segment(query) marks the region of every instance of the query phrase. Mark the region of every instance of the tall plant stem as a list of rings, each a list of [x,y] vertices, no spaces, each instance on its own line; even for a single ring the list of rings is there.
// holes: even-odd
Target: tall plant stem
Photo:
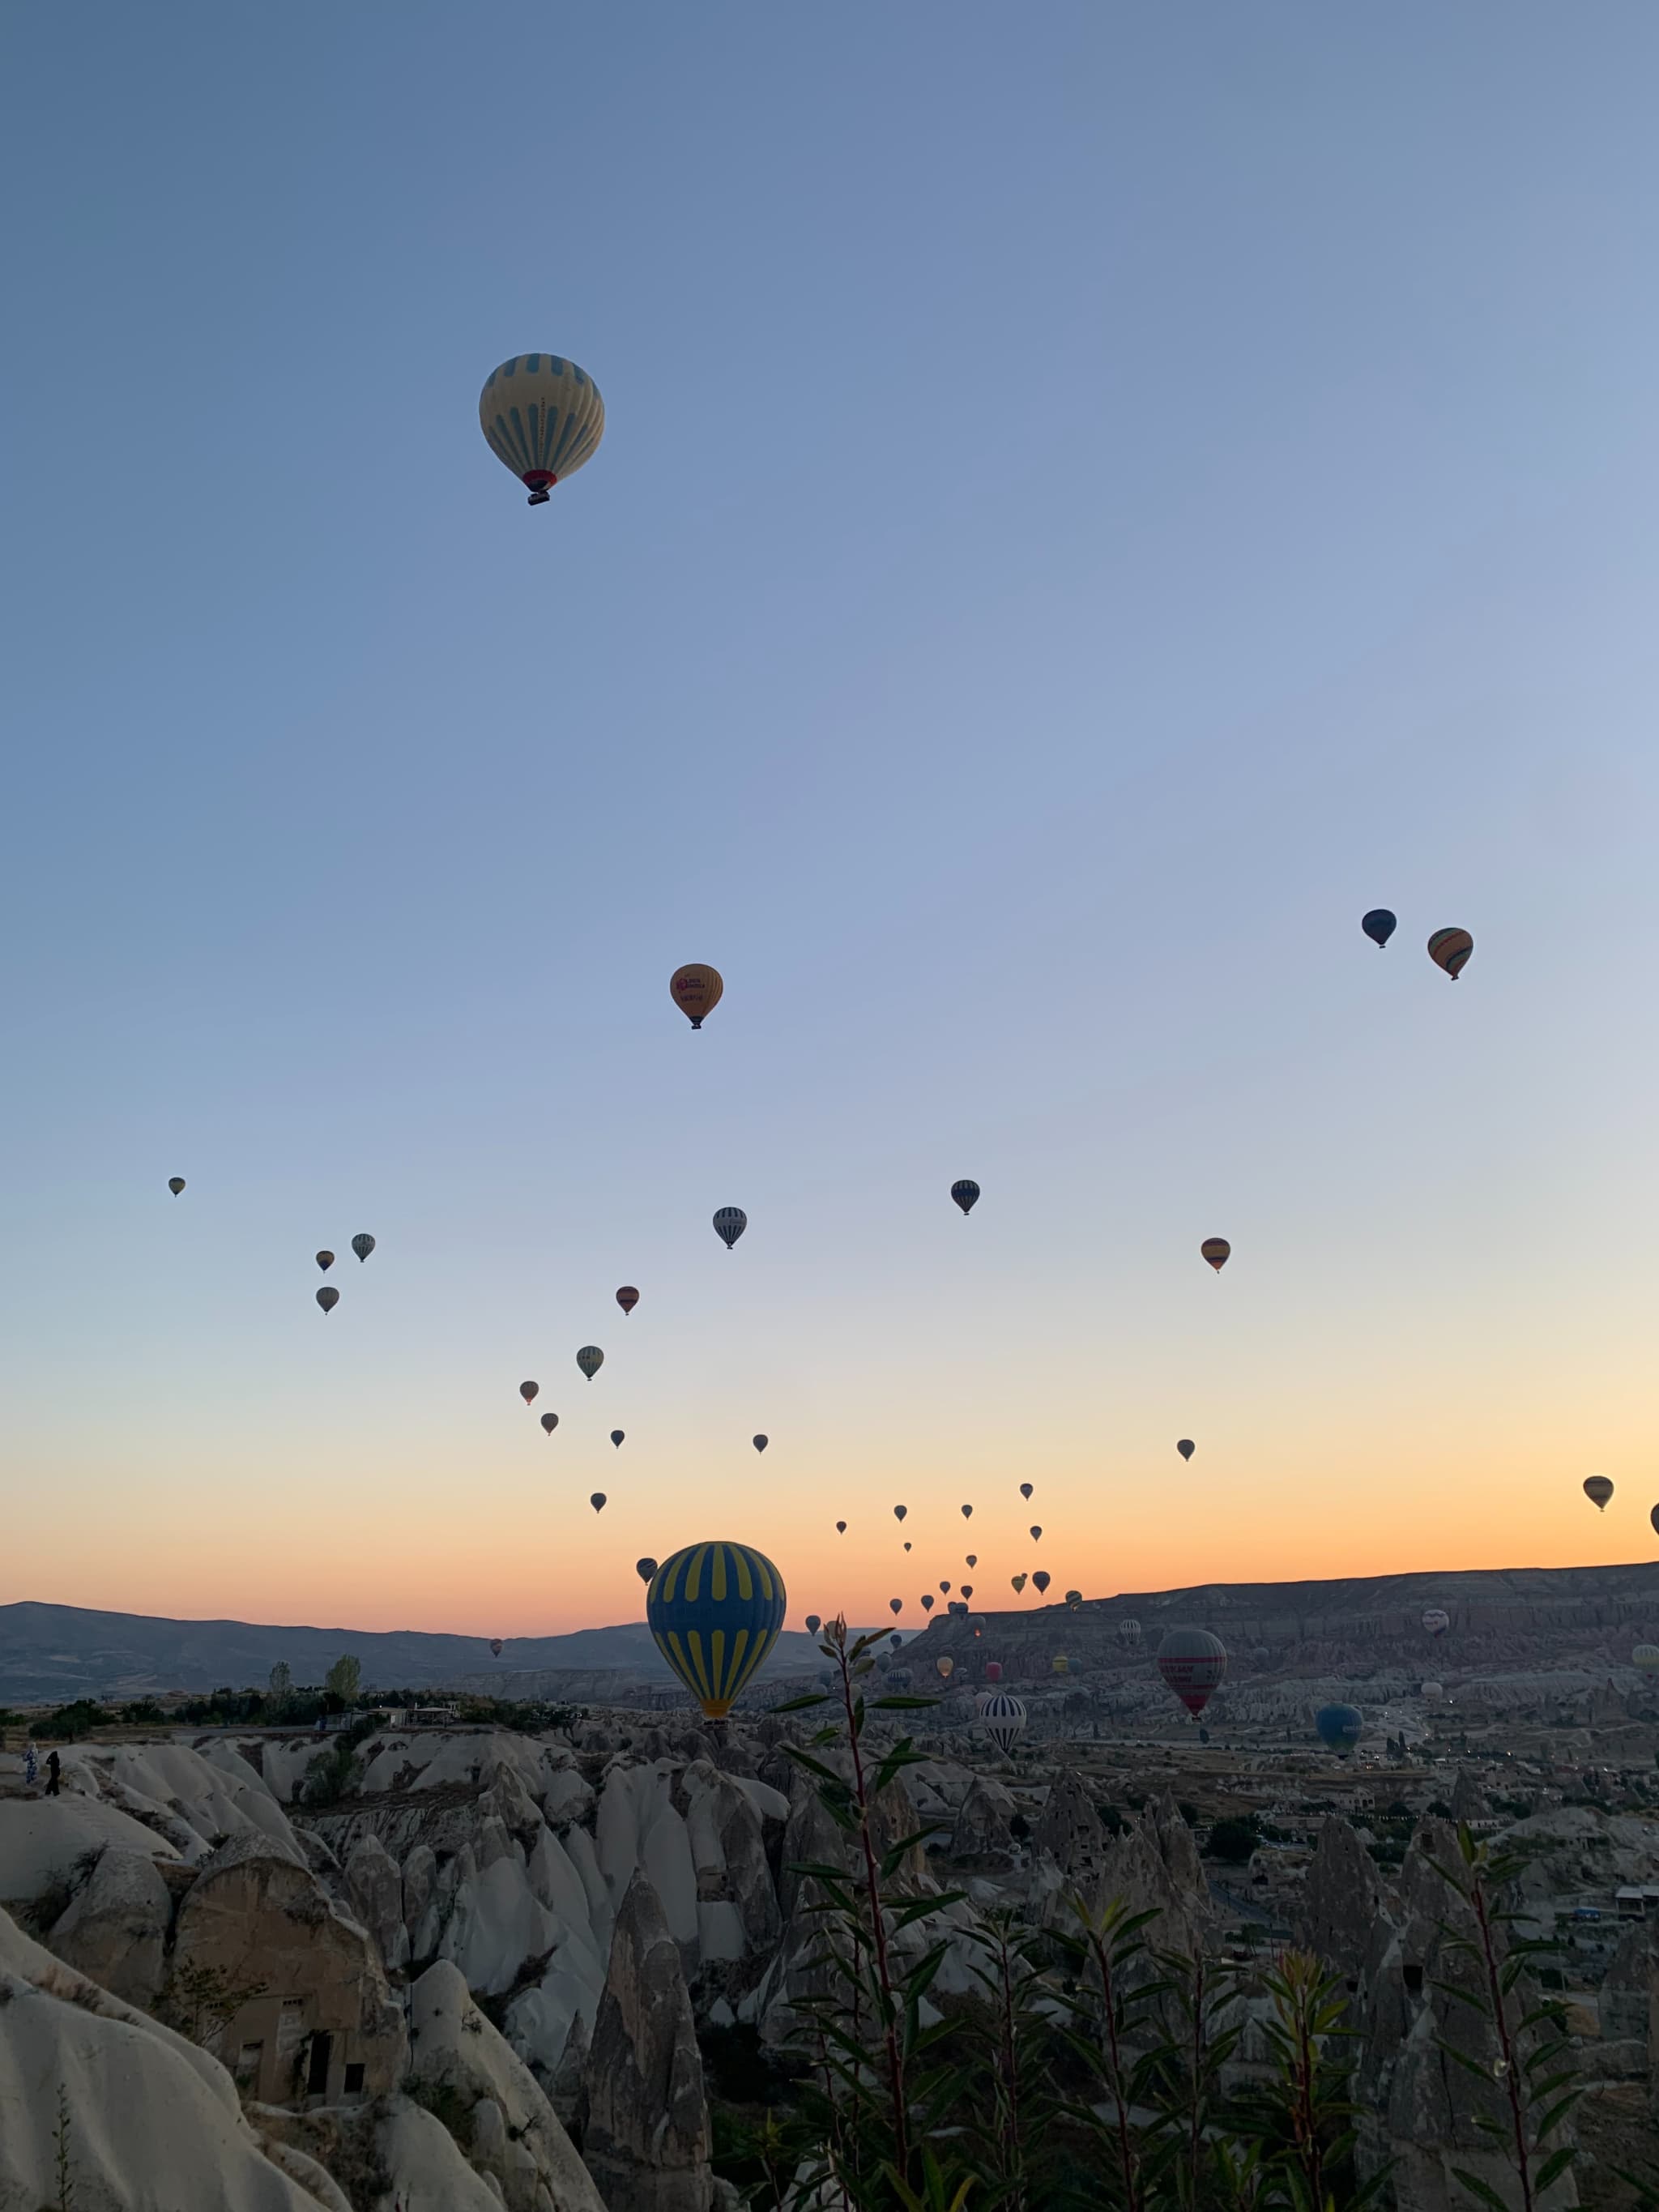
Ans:
[[[1102,1979],[1119,2154],[1127,2212],[1142,2212],[1141,2193],[1127,2103],[1123,2093],[1121,2060],[1115,1990],[1109,1956],[1098,1929],[1091,1923],[1089,1928],[1090,1942]]]
[[[1471,1884],[1471,1897],[1479,1928],[1492,2012],[1502,2055],[1515,2146],[1516,2164],[1524,2212],[1533,2212],[1534,2202],[1530,2154],[1528,2148],[1525,2115],[1492,1924],[1487,1910],[1485,1885],[1477,1873]]]
[[[896,2172],[908,2185],[910,2181],[910,2166],[906,2087],[902,2049],[897,2029],[883,1905],[880,1870],[871,1834],[871,1806],[867,1793],[852,1671],[844,1647],[838,1660],[854,1773],[854,1801],[859,1814],[859,1829],[878,1979],[883,1999],[883,2029],[887,2060]]]

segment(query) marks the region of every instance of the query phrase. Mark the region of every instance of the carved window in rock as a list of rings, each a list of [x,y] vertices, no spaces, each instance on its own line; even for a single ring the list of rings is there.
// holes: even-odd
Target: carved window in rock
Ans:
[[[347,2064],[344,2069],[343,2094],[347,2096],[361,2095],[364,2093],[366,2075],[366,2063],[354,2062]]]

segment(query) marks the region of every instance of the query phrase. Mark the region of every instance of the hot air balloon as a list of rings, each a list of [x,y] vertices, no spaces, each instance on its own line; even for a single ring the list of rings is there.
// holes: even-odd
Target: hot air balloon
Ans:
[[[1432,1637],[1438,1637],[1447,1632],[1451,1626],[1449,1614],[1442,1608],[1431,1607],[1425,1609],[1421,1616],[1421,1626]]]
[[[977,1555],[965,1555],[964,1562],[970,1570],[975,1568],[977,1564]]]
[[[890,1609],[896,1617],[902,1613],[902,1600],[896,1597],[890,1601]]]
[[[589,1345],[580,1348],[574,1358],[579,1369],[590,1382],[604,1362],[605,1356],[603,1351],[596,1346]]]
[[[1129,1617],[1119,1620],[1116,1626],[1116,1632],[1119,1641],[1127,1644],[1139,1642],[1142,1634],[1141,1625],[1136,1618]]]
[[[1205,1239],[1200,1245],[1200,1255],[1218,1274],[1230,1255],[1231,1247],[1226,1239],[1212,1237]]]
[[[1019,1485],[1019,1492],[1023,1498],[1029,1501],[1033,1493],[1034,1486],[1027,1481]]]
[[[333,1286],[324,1286],[316,1292],[316,1301],[325,1314],[330,1312],[338,1304],[340,1294]]]
[[[504,1647],[503,1640],[500,1638],[490,1639],[489,1648],[493,1656],[499,1658]]]
[[[960,1509],[962,1516],[964,1519],[971,1518],[973,1508],[971,1504],[963,1504]]]
[[[1159,1674],[1193,1715],[1200,1713],[1225,1674],[1227,1661],[1226,1650],[1218,1637],[1201,1628],[1177,1627],[1170,1629],[1161,1640],[1156,1662]]]
[[[325,1249],[319,1249],[314,1255],[316,1263],[321,1271],[325,1272],[334,1264],[335,1254]]]
[[[360,1232],[351,1238],[351,1249],[361,1262],[364,1262],[376,1247],[376,1239],[368,1232]]]
[[[1054,1655],[1051,1660],[1051,1671],[1057,1674],[1066,1674],[1068,1671],[1069,1662],[1065,1654]]]
[[[1437,1681],[1425,1681],[1421,1685],[1420,1694],[1425,1700],[1431,1703],[1439,1701],[1444,1695],[1443,1686]]]
[[[635,1571],[641,1580],[648,1585],[658,1571],[658,1563],[653,1558],[643,1557],[635,1562]]]
[[[1048,1571],[1039,1570],[1032,1577],[1032,1580],[1039,1594],[1045,1595],[1052,1578]]]
[[[702,1542],[682,1548],[661,1565],[647,1595],[647,1623],[659,1650],[710,1719],[722,1718],[769,1655],[786,1617],[787,1601],[784,1583],[775,1565],[759,1551],[732,1540]]]
[[[949,1655],[943,1655],[935,1662],[936,1670],[943,1680],[948,1680],[954,1670],[954,1661]]]
[[[1322,1741],[1329,1749],[1346,1754],[1358,1742],[1363,1729],[1363,1717],[1357,1708],[1346,1703],[1335,1702],[1321,1707],[1316,1717],[1316,1729]]]
[[[902,1524],[907,1516],[908,1508],[901,1503],[893,1508],[894,1517]]]
[[[1080,1590],[1072,1589],[1065,1593],[1065,1601],[1069,1609],[1075,1611],[1080,1610],[1083,1601]]]
[[[814,1635],[817,1633],[821,1626],[821,1616],[815,1613],[810,1613],[805,1616],[805,1626],[808,1632]]]
[[[1028,1577],[1024,1571],[1011,1577],[1011,1585],[1016,1594],[1022,1594]]]
[[[619,1429],[610,1432],[611,1440],[614,1447],[620,1448],[625,1437],[625,1433]]]
[[[1184,1462],[1189,1462],[1195,1450],[1195,1444],[1192,1440],[1184,1438],[1177,1441],[1176,1448]]]
[[[547,503],[553,485],[575,473],[596,452],[605,430],[603,400],[591,378],[574,363],[550,353],[533,352],[511,357],[489,374],[479,398],[480,426],[493,453],[529,489],[529,505]]]
[[[966,1218],[981,1195],[980,1185],[971,1180],[963,1179],[953,1183],[951,1188],[951,1195]]]
[[[940,1594],[948,1595],[951,1587],[951,1582],[947,1580],[941,1580],[939,1584]]]
[[[549,1412],[543,1414],[540,1418],[541,1425],[547,1434],[550,1435],[558,1425],[559,1418],[556,1413]]]
[[[734,1206],[722,1206],[713,1215],[713,1227],[730,1251],[747,1227],[747,1216],[741,1209]]]
[[[757,1453],[763,1453],[767,1447],[769,1441],[768,1436],[763,1432],[754,1435],[751,1440],[754,1448]]]
[[[973,1585],[965,1584],[961,1586],[963,1599],[967,1600],[971,1600],[973,1594]]]
[[[186,1187],[185,1179],[179,1176],[169,1177],[167,1188],[175,1197],[182,1193]]]
[[[639,1301],[640,1293],[636,1288],[631,1285],[624,1285],[618,1288],[615,1294],[617,1302],[625,1316],[629,1315]]]
[[[1650,1523],[1656,1533],[1659,1534],[1659,1504],[1650,1510]]]
[[[994,1744],[1005,1756],[1011,1755],[1027,1723],[1027,1711],[1022,1701],[1010,1693],[998,1691],[980,1700],[977,1717]]]
[[[902,1546],[903,1551],[907,1553],[910,1553],[913,1547],[911,1541],[906,1540]]]
[[[1659,1673],[1659,1646],[1650,1643],[1643,1643],[1635,1646],[1632,1654],[1632,1664],[1638,1670],[1645,1673]]]
[[[1614,1486],[1609,1478],[1600,1475],[1594,1475],[1585,1480],[1582,1486],[1585,1495],[1595,1504],[1598,1510],[1604,1511],[1614,1492]]]
[[[981,1635],[986,1624],[984,1616],[972,1613],[968,1614],[968,1626],[976,1639]]]
[[[837,1534],[845,1534],[848,1524],[843,1521],[839,1521],[835,1524]]]
[[[890,1669],[886,1679],[886,1688],[896,1692],[908,1691],[912,1685],[913,1677],[909,1668],[895,1667]]]
[[[933,1609],[936,1601],[932,1593],[926,1593],[921,1595],[920,1601],[924,1611],[929,1613]]]
[[[714,1010],[723,994],[723,980],[718,970],[704,963],[692,963],[678,969],[671,978],[670,988],[673,1000],[688,1017],[694,1030],[700,1030],[704,1018]]]
[[[1369,910],[1362,918],[1360,925],[1364,934],[1381,949],[1386,946],[1397,925],[1396,916],[1389,909],[1379,908]]]
[[[596,1513],[601,1511],[607,1501],[606,1494],[602,1492],[591,1493],[590,1504]]]
[[[1033,1540],[1040,1540],[1042,1534],[1042,1527],[1038,1524],[1031,1524],[1029,1532]]]
[[[1455,981],[1472,954],[1474,940],[1467,930],[1456,927],[1445,927],[1435,931],[1427,941],[1429,957]]]
[[[520,1385],[520,1395],[527,1407],[532,1404],[538,1394],[539,1385],[535,1381],[526,1380]]]
[[[985,1678],[988,1682],[995,1683],[1000,1680],[1003,1671],[1000,1662],[994,1661],[987,1661],[984,1668]]]

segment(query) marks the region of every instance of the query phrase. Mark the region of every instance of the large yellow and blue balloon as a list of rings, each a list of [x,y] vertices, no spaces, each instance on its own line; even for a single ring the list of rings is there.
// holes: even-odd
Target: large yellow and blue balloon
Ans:
[[[647,1599],[647,1626],[661,1654],[710,1719],[723,1718],[770,1651],[786,1617],[787,1592],[776,1567],[759,1551],[738,1542],[720,1540],[685,1546],[660,1565],[650,1584]]]
[[[480,395],[479,410],[482,432],[495,454],[530,489],[530,505],[547,503],[552,486],[583,466],[599,447],[605,427],[604,403],[592,379],[575,364],[550,353],[530,353],[509,358],[491,373]]]

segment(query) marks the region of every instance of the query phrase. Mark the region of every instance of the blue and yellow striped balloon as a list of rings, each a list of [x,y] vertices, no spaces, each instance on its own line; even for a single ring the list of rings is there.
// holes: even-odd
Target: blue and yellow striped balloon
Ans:
[[[659,1650],[710,1719],[723,1718],[769,1652],[785,1619],[787,1600],[782,1578],[773,1563],[751,1547],[732,1541],[708,1541],[684,1547],[662,1563],[650,1583],[647,1600],[648,1627]]]
[[[545,503],[551,486],[573,474],[596,452],[605,428],[604,403],[592,379],[579,366],[550,353],[532,353],[510,358],[491,373],[480,396],[480,420],[484,436],[499,459],[531,489],[530,504]]]

